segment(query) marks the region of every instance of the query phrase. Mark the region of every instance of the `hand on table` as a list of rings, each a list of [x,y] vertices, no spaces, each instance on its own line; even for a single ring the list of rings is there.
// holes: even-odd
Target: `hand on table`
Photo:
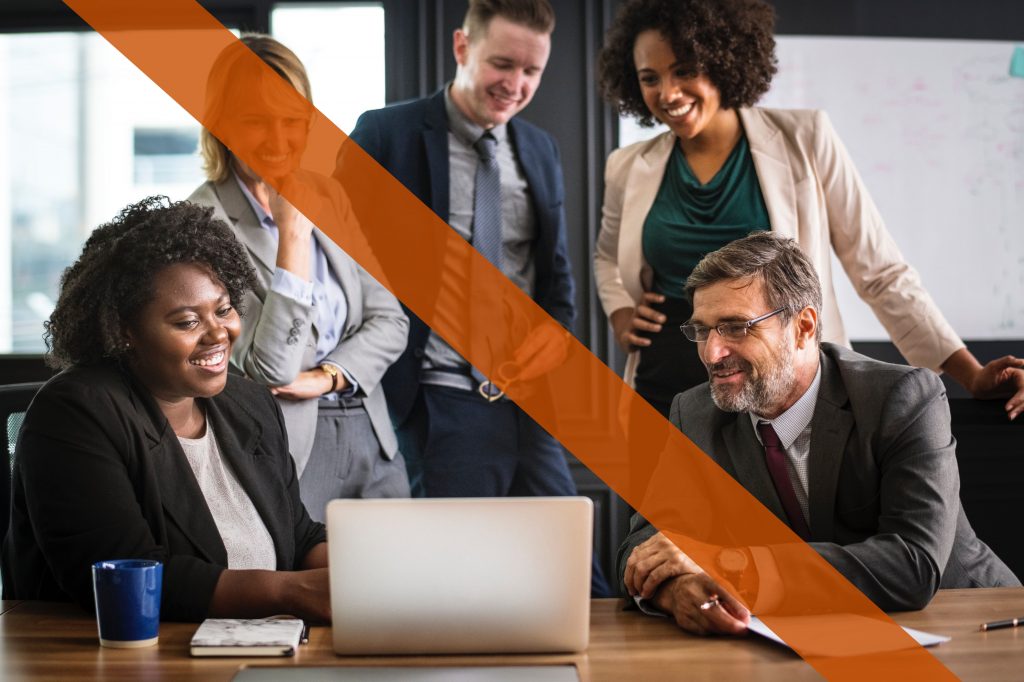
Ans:
[[[741,634],[746,631],[750,618],[749,610],[705,573],[677,576],[664,583],[652,601],[657,608],[671,615],[680,627],[693,634]]]
[[[627,561],[624,582],[629,594],[652,602],[655,607],[673,616],[679,626],[695,634],[737,634],[745,631],[750,615],[748,610],[724,588],[716,583],[704,570],[660,531],[634,549]],[[712,602],[709,608],[700,607]]]

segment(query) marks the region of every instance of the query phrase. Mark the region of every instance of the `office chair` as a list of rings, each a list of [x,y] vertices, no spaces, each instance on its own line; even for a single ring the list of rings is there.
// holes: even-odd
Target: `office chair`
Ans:
[[[4,451],[4,461],[0,474],[0,540],[6,533],[9,522],[11,496],[11,472],[13,468],[16,442],[28,405],[44,382],[31,382],[15,384],[0,385],[0,446]]]

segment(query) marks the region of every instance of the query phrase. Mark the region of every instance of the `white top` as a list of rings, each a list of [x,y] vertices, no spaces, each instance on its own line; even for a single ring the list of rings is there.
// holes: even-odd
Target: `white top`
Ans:
[[[208,418],[205,434],[199,439],[179,438],[183,451],[199,485],[226,549],[229,569],[257,569],[276,570],[277,564],[274,543],[258,512],[233,471],[223,459],[217,440],[213,435],[213,424]]]

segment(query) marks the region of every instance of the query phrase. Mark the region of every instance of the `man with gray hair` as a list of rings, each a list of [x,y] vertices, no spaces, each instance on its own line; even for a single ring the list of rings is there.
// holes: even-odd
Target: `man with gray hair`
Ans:
[[[922,609],[939,588],[1020,585],[1014,574],[973,532],[959,501],[959,480],[948,407],[942,383],[932,371],[879,362],[832,344],[820,342],[821,289],[815,271],[794,241],[761,231],[705,256],[688,279],[686,289],[693,302],[693,316],[680,330],[697,347],[710,381],[675,397],[670,421],[831,565],[883,610]],[[786,547],[724,547],[716,551],[714,572],[728,581],[722,586],[638,514],[619,554],[620,576],[627,591],[645,611],[665,612],[691,633],[737,633],[745,630],[750,612],[736,596],[757,595],[751,606],[761,612],[797,579],[787,572]],[[667,470],[666,459],[678,454],[667,451],[658,466]]]

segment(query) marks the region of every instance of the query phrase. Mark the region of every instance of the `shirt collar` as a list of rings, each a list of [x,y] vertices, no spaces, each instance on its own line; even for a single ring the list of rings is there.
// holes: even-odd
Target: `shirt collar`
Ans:
[[[455,103],[450,94],[452,83],[448,83],[444,90],[444,102],[450,131],[466,144],[471,147],[486,132],[490,132],[495,138],[499,144],[503,141],[507,133],[507,124],[501,124],[487,130],[478,125],[465,116]]]
[[[236,171],[232,170],[232,173],[241,190],[253,209],[260,225],[264,227],[276,227],[276,223],[271,216],[267,214],[263,208]]]
[[[749,416],[760,441],[760,436],[756,427],[761,422],[769,422],[777,434],[784,448],[789,448],[810,423],[814,413],[820,386],[821,374],[821,363],[819,359],[817,371],[811,384],[805,392],[791,407],[774,419],[766,419],[751,412]]]

